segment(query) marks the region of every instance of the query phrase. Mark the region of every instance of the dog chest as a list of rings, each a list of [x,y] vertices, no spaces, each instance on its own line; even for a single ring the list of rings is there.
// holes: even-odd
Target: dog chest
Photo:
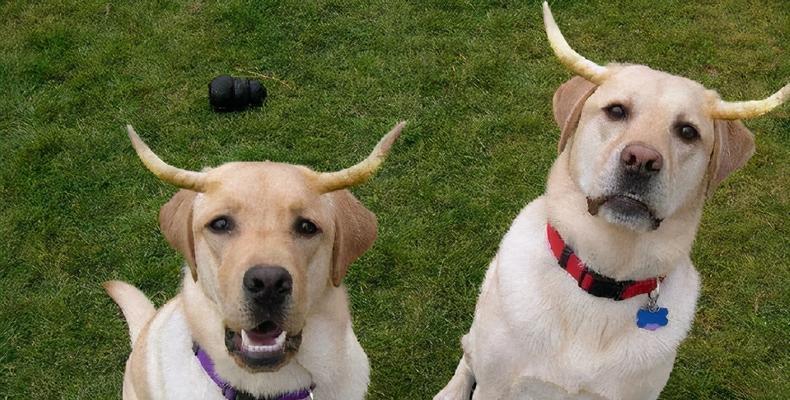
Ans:
[[[467,349],[475,361],[475,369],[500,371],[497,381],[516,392],[540,387],[537,393],[550,393],[555,384],[568,393],[576,393],[584,399],[585,390],[595,393],[609,393],[618,398],[651,398],[645,394],[663,386],[668,378],[678,345],[687,334],[693,315],[699,284],[697,275],[690,263],[676,266],[663,285],[658,305],[669,308],[669,325],[653,331],[638,328],[634,317],[647,300],[645,294],[621,301],[595,297],[581,290],[570,276],[558,267],[545,242],[545,216],[542,199],[538,199],[523,210],[504,239],[492,268],[496,271],[487,275],[471,334],[474,338],[472,349]],[[508,376],[510,383],[502,382],[501,376]],[[542,381],[551,383],[546,385],[528,384]],[[633,394],[632,383],[639,389]],[[510,360],[506,368],[502,360]]]

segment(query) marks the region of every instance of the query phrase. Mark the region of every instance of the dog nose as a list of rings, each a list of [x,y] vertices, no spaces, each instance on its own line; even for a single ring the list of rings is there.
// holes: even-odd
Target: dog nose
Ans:
[[[661,154],[650,146],[639,143],[634,143],[626,146],[621,152],[620,159],[623,166],[627,171],[638,173],[645,176],[651,176],[656,174],[662,169],[663,161]]]
[[[278,266],[254,266],[246,271],[243,278],[243,286],[247,296],[258,303],[265,303],[268,305],[280,305],[291,292],[293,283],[292,278],[289,272],[283,268]]]

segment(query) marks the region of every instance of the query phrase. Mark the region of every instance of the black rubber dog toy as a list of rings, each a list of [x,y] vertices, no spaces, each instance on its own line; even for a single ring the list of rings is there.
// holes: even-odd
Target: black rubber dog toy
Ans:
[[[258,80],[232,77],[228,75],[220,75],[213,79],[209,84],[209,101],[214,110],[219,112],[240,111],[250,107],[254,107],[261,106],[267,95],[266,89]]]

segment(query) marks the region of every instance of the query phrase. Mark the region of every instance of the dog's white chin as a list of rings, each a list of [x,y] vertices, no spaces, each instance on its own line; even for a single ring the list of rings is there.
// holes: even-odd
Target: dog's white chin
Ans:
[[[645,233],[656,229],[652,221],[646,218],[642,218],[624,215],[620,213],[611,210],[605,207],[602,207],[599,214],[602,218],[608,222],[608,223],[621,226],[636,232]]]
[[[286,341],[287,331],[282,331],[273,341],[273,343],[268,343],[254,340],[247,334],[246,330],[241,329],[241,336],[242,340],[241,343],[242,349],[245,353],[253,355],[265,355],[278,353],[283,350]]]

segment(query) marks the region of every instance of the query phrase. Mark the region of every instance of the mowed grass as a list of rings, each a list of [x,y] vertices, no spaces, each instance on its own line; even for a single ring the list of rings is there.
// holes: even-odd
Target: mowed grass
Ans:
[[[332,171],[359,161],[398,119],[409,119],[409,126],[377,177],[353,191],[379,218],[379,240],[351,269],[347,279],[357,335],[371,360],[372,373],[368,399],[428,399],[448,381],[461,354],[459,339],[468,329],[484,272],[510,222],[525,204],[542,193],[559,137],[550,109],[552,92],[571,75],[555,60],[544,37],[539,2],[398,1],[228,2],[177,1],[127,2],[53,0],[0,2],[0,350],[0,399],[119,399],[124,363],[129,351],[127,326],[99,283],[120,278],[142,288],[159,306],[178,291],[181,257],[168,247],[157,228],[157,210],[176,191],[142,168],[121,126],[131,122],[159,155],[177,166],[194,169],[234,160],[277,160]],[[788,249],[790,106],[746,124],[756,133],[757,152],[746,168],[728,179],[708,203],[692,256],[702,276],[702,293],[694,329],[681,347],[663,399],[782,399],[790,392],[790,312]],[[593,60],[641,63],[695,79],[735,100],[765,97],[790,80],[790,8],[785,1],[641,1],[553,2],[554,14],[573,47]],[[271,97],[262,109],[232,114],[215,114],[208,108],[206,84],[221,73],[262,77]]]

